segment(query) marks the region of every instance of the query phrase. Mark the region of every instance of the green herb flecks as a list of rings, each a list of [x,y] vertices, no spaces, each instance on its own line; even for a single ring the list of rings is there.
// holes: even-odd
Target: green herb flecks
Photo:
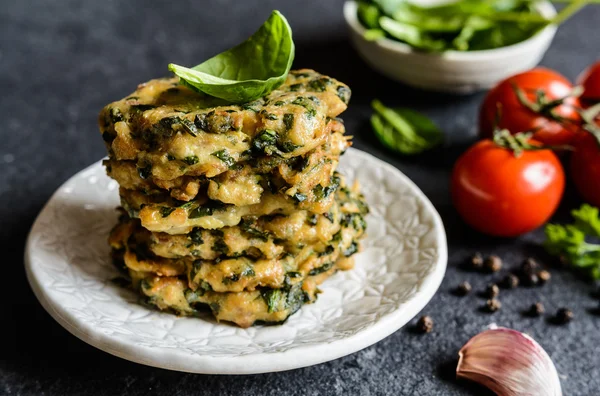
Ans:
[[[122,121],[124,121],[124,118],[121,112],[118,108],[111,108],[110,111],[110,116],[112,123],[116,123]]]
[[[160,208],[161,217],[165,218],[167,217],[177,208],[164,206]]]
[[[190,270],[190,278],[193,282],[194,281],[201,268],[202,264],[202,260],[195,260],[192,264],[192,266]]]
[[[263,241],[267,241],[269,238],[269,234],[270,233],[261,231],[251,226],[252,222],[248,220],[243,220],[240,224],[241,229],[246,233],[252,237],[255,238],[259,239]]]
[[[202,229],[198,228],[194,228],[188,235],[188,237],[194,244],[199,245],[204,243],[202,236]]]
[[[314,276],[328,271],[332,268],[334,264],[331,262],[327,262],[321,266],[313,269],[309,271],[309,276]]]
[[[301,145],[297,145],[287,141],[285,142],[280,142],[277,146],[280,151],[284,153],[290,153],[301,147]]]
[[[306,117],[310,119],[315,117],[316,115],[316,110],[314,107],[314,103],[309,98],[303,97],[299,97],[292,101],[292,104],[300,106],[306,109]]]
[[[326,77],[323,77],[316,79],[309,82],[308,86],[314,91],[319,92],[324,92],[327,88],[328,85],[332,84],[332,80]]]
[[[221,209],[225,206],[222,202],[218,201],[211,201],[201,206],[199,206],[191,210],[188,214],[188,218],[193,219],[207,216],[211,216],[214,212]]]
[[[261,291],[261,295],[265,302],[268,308],[269,313],[277,312],[283,309],[282,302],[285,302],[286,294],[282,291],[278,289],[266,289]]]
[[[188,68],[172,64],[168,68],[180,78],[181,83],[197,91],[233,103],[243,103],[255,100],[266,95],[284,82],[291,67],[294,56],[294,46],[291,29],[287,21],[280,12],[274,10],[268,20],[246,41],[192,68]]]
[[[578,209],[571,212],[574,219],[574,223],[565,225],[553,224],[548,224],[545,228],[545,232],[547,239],[544,245],[547,251],[551,254],[559,257],[563,261],[581,270],[591,278],[596,280],[600,280],[600,243],[593,243],[589,240],[595,239],[597,241],[600,237],[600,217],[598,208],[585,204]]]
[[[251,147],[253,152],[256,154],[264,153],[263,154],[269,155],[273,154],[276,150],[276,146],[278,138],[278,135],[276,131],[270,129],[266,129],[261,132],[253,139]]]
[[[359,249],[359,245],[355,242],[352,242],[350,246],[343,252],[343,255],[346,257],[352,256],[353,254],[357,253]]]
[[[392,109],[385,106],[378,100],[374,100],[371,105],[375,112],[371,117],[371,125],[377,137],[383,145],[394,151],[404,154],[409,155],[417,154],[432,148],[441,143],[443,139],[443,135],[440,129],[429,119],[423,115],[415,111],[404,108]]]
[[[226,149],[222,149],[211,154],[213,156],[217,158],[226,164],[228,168],[231,168],[234,164],[235,166],[235,160],[231,157]]]
[[[197,156],[193,155],[194,156],[189,156],[184,158],[182,161],[191,166],[192,165],[196,164],[199,162],[199,158]]]
[[[291,130],[294,124],[294,114],[289,113],[285,113],[283,117],[283,121],[285,126],[285,130],[287,131]]]
[[[179,118],[179,124],[183,130],[192,136],[196,137],[198,133],[198,130],[194,123],[185,118]]]
[[[241,278],[246,277],[251,277],[255,276],[255,272],[253,268],[249,265],[240,273],[237,273],[230,276],[227,276],[222,279],[222,283],[226,285],[229,284],[234,283],[240,280]]]
[[[329,185],[324,187],[319,184],[312,189],[316,199],[319,201],[326,199],[334,192],[336,191],[339,186],[340,182],[340,178],[336,176],[333,176]]]

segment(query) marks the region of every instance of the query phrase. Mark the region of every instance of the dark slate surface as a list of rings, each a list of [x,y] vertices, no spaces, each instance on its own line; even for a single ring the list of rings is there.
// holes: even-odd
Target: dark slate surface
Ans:
[[[348,43],[341,14],[342,1],[306,0],[299,2],[221,0],[205,1],[63,1],[5,1],[0,8],[0,236],[4,254],[0,293],[3,310],[0,330],[0,394],[13,395],[175,395],[390,394],[429,395],[486,394],[482,389],[452,380],[457,350],[473,335],[492,322],[530,333],[544,346],[557,365],[566,395],[593,395],[600,389],[600,317],[589,315],[588,310],[598,304],[589,296],[593,286],[566,272],[556,271],[550,284],[544,288],[522,289],[501,295],[505,307],[493,316],[477,311],[483,300],[472,294],[461,301],[448,291],[462,280],[469,280],[479,290],[494,277],[462,272],[457,266],[475,250],[498,253],[513,266],[527,255],[543,258],[539,245],[543,235],[539,231],[513,241],[485,238],[465,228],[453,210],[448,197],[448,173],[458,154],[474,139],[476,110],[483,95],[456,97],[418,92],[389,81],[369,70],[357,57]],[[233,377],[192,375],[151,368],[124,361],[84,344],[55,323],[36,301],[26,282],[22,262],[23,245],[30,225],[51,193],[74,173],[105,155],[95,122],[101,106],[132,91],[138,82],[165,74],[168,61],[191,65],[246,38],[277,7],[291,20],[297,45],[296,67],[311,67],[348,83],[353,89],[352,104],[344,116],[348,131],[355,136],[355,146],[394,164],[421,187],[443,217],[449,240],[449,270],[440,290],[424,311],[435,319],[434,333],[421,337],[406,327],[370,348],[332,362],[285,373]],[[386,151],[374,140],[368,127],[369,101],[376,96],[388,104],[410,105],[431,115],[446,131],[447,143],[443,150],[408,161]],[[562,27],[542,63],[574,78],[583,67],[600,57],[597,23],[600,18],[600,7],[589,7]],[[539,299],[551,312],[564,305],[573,308],[577,320],[565,327],[549,325],[544,319],[522,318],[520,311]],[[569,193],[556,219],[565,218],[568,209],[579,202]]]

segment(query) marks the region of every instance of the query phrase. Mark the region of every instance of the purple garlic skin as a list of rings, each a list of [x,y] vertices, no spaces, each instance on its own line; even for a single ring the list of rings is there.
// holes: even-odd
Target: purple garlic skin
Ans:
[[[560,381],[557,371],[550,357],[540,345],[528,335],[506,328],[498,328],[484,331],[470,339],[459,352],[459,360],[457,368],[457,378],[469,379],[489,388],[500,396],[562,396]]]

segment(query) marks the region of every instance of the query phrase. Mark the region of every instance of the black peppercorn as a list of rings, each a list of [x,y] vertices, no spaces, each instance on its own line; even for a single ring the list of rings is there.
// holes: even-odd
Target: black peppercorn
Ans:
[[[500,301],[496,299],[491,299],[487,300],[485,307],[487,311],[491,313],[495,312],[500,309],[502,305]]]
[[[545,311],[545,309],[542,303],[540,302],[536,302],[538,303],[533,304],[528,311],[528,315],[532,317],[538,317],[542,315]]]
[[[418,321],[416,327],[417,325],[417,330],[422,333],[429,333],[432,331],[433,327],[433,321],[431,317],[429,316],[422,316]]]
[[[487,272],[495,272],[499,271],[502,267],[502,261],[499,256],[494,255],[490,255],[484,262],[484,267]]]
[[[524,274],[522,279],[524,284],[528,286],[535,286],[539,283],[539,279],[537,275],[534,273],[530,273],[528,274]]]
[[[465,296],[471,292],[472,288],[470,284],[470,283],[465,281],[458,286],[457,287],[454,292],[455,292],[456,295],[461,296]]]
[[[570,309],[566,308],[560,308],[557,312],[555,316],[555,320],[557,324],[564,324],[568,323],[573,320],[574,316],[573,312]]]
[[[544,284],[550,280],[551,278],[551,274],[549,271],[545,270],[540,270],[539,272],[538,270],[537,276],[540,283],[540,284]]]
[[[532,258],[528,258],[523,261],[523,262],[521,266],[521,270],[523,274],[534,274],[538,271],[539,267],[539,264]]]
[[[489,284],[486,288],[484,292],[485,297],[492,299],[498,296],[499,292],[499,287],[495,284]]]
[[[477,253],[471,257],[468,262],[468,265],[469,269],[474,270],[481,270],[483,266],[484,261],[482,255],[479,253]]]
[[[513,289],[519,286],[519,279],[516,275],[512,274],[507,274],[506,276],[501,283],[502,287],[508,289]]]

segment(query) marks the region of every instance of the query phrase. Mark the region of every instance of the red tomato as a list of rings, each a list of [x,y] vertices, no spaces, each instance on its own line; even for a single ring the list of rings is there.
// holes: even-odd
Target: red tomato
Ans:
[[[501,82],[488,93],[480,110],[479,120],[480,136],[487,139],[492,137],[499,104],[501,105],[501,117],[498,124],[499,129],[507,129],[514,134],[519,132],[534,131],[534,139],[547,145],[561,145],[570,143],[577,131],[576,127],[559,123],[543,114],[537,113],[523,105],[519,100],[513,88],[513,84],[522,90],[530,101],[536,102],[536,91],[542,90],[550,101],[568,96],[574,86],[563,76],[553,71],[543,68],[536,68],[531,70],[515,75]],[[562,104],[555,107],[553,112],[558,116],[570,119],[577,123],[581,119],[576,109],[580,105],[578,97],[568,97]]]
[[[489,139],[485,139],[471,146],[457,161],[453,170],[451,189],[454,205],[464,220],[475,229],[490,235],[506,237],[518,236],[537,228],[546,222],[555,211],[562,197],[565,185],[565,175],[559,160],[551,150],[525,151],[517,158],[512,151],[498,146]]]
[[[595,102],[600,101],[600,60],[594,64],[590,66],[585,70],[581,73],[577,79],[577,84],[583,86],[584,90],[583,95],[582,93],[581,98],[588,101]]]
[[[600,145],[594,136],[589,133],[585,133],[578,136],[575,142],[575,150],[571,156],[571,176],[576,187],[586,202],[595,206],[600,207]]]

